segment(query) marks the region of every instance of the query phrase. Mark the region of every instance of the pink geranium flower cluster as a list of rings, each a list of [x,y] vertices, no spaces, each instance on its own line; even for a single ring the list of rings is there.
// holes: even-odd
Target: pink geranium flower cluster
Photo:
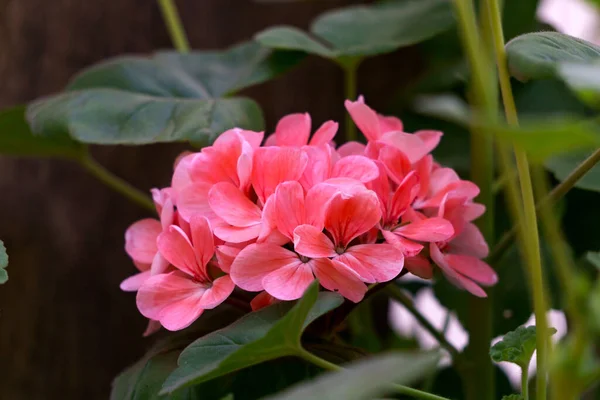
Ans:
[[[297,300],[316,278],[326,290],[336,291],[351,301],[360,302],[367,290],[367,285],[394,280],[405,267],[412,274],[428,279],[433,277],[434,265],[456,286],[483,298],[486,294],[480,286],[493,285],[497,279],[495,272],[481,259],[488,255],[488,247],[480,232],[472,222],[484,212],[484,207],[472,201],[480,191],[474,183],[459,178],[455,171],[436,164],[430,154],[440,141],[442,133],[437,131],[404,132],[400,119],[378,115],[360,99],[346,102],[346,108],[367,140],[367,144],[350,142],[336,148],[333,140],[338,128],[338,123],[328,120],[311,135],[311,117],[307,114],[294,114],[281,118],[274,133],[263,142],[263,133],[237,129],[226,131],[209,147],[181,157],[176,164],[171,187],[152,191],[159,219],[144,219],[133,224],[126,232],[126,249],[140,272],[121,283],[122,290],[137,291],[137,308],[151,321],[147,333],[161,325],[170,330],[184,329],[204,312],[224,302],[237,288],[259,293],[251,305],[256,309],[276,301]]]

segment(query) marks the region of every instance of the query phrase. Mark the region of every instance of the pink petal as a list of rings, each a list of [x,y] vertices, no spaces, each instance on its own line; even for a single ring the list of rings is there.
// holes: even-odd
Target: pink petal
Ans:
[[[498,277],[496,273],[488,264],[477,258],[465,255],[451,254],[446,254],[445,257],[446,261],[454,270],[479,284],[487,286],[492,286],[498,282]]]
[[[215,252],[220,269],[228,274],[230,272],[230,268],[234,260],[241,250],[240,248],[235,247],[227,245],[221,245],[216,247]]]
[[[371,160],[363,156],[357,155],[359,156],[349,156],[341,158],[334,166],[331,176],[334,177],[343,177],[355,179],[364,183],[374,180],[379,176],[379,171],[377,165]]]
[[[159,251],[164,258],[177,268],[195,278],[199,274],[204,275],[204,271],[198,267],[195,254],[193,247],[185,233],[178,227],[173,225],[166,231],[159,235],[157,243]]]
[[[245,190],[249,186],[251,179],[253,156],[253,150],[251,146],[247,141],[242,144],[242,150],[240,155],[237,161],[237,172],[240,184],[239,185],[240,189]]]
[[[264,147],[277,146],[277,139],[275,134],[273,134],[268,137],[267,138],[265,142]]]
[[[433,163],[433,158],[431,155],[427,155],[420,160],[415,166],[415,170],[419,179],[419,190],[418,197],[423,199],[426,198],[429,192],[429,188],[431,175],[431,171]]]
[[[213,186],[209,193],[209,202],[210,206],[217,216],[221,218],[226,222],[236,227],[249,227],[258,224],[261,220],[261,211],[258,206],[251,201],[235,186],[228,182],[221,182]]]
[[[308,161],[308,157],[304,151],[298,148],[290,147],[261,147],[254,152],[254,161],[252,175],[252,184],[259,199],[264,204],[269,196],[273,194],[278,184],[287,181],[296,181],[300,179],[306,167]]]
[[[339,147],[337,149],[338,154],[342,157],[353,155],[364,155],[366,147],[364,144],[355,141],[351,141],[345,143]]]
[[[466,223],[459,235],[452,239],[449,245],[452,253],[468,255],[482,259],[487,257],[489,253],[489,248],[485,239],[479,229],[473,223]]]
[[[430,186],[432,193],[436,194],[441,191],[445,188],[450,184],[461,180],[458,175],[453,169],[449,168],[437,168],[432,171],[430,180],[431,178]]]
[[[278,301],[278,300],[265,291],[263,291],[254,297],[250,303],[252,310],[252,311],[256,311],[266,307]]]
[[[195,183],[182,189],[179,193],[177,205],[178,214],[186,221],[189,221],[192,215],[197,214],[205,216],[212,221],[216,216],[209,204],[208,194],[213,184],[205,183]]]
[[[368,141],[374,141],[380,138],[381,134],[378,115],[373,110],[364,103],[364,99],[360,96],[357,101],[346,100],[344,104],[347,110],[351,116],[354,122],[364,135]]]
[[[332,236],[334,241],[337,246],[345,247],[355,238],[365,233],[378,223],[381,218],[381,211],[379,205],[379,201],[375,193],[371,191],[364,191],[348,197],[338,193],[329,203],[325,216],[325,227]]]
[[[394,232],[392,232],[385,230],[381,230],[382,234],[387,242],[403,253],[407,257],[413,257],[420,253],[423,248],[423,245],[404,238],[400,235]]]
[[[431,151],[423,140],[416,135],[404,132],[392,131],[393,132],[388,132],[381,136],[380,141],[385,144],[393,146],[402,152],[407,157],[412,165],[421,159]]]
[[[346,298],[356,303],[360,302],[364,297],[368,287],[363,283],[358,274],[341,262],[324,258],[312,260],[308,263],[310,263],[315,274],[321,285],[328,290],[333,291],[337,291]]]
[[[208,220],[204,216],[194,215],[190,221],[191,237],[198,266],[204,271],[204,275],[206,276],[206,266],[212,258],[214,254],[214,246],[213,234]]]
[[[418,187],[417,188],[418,179],[414,171],[410,171],[400,183],[395,192],[391,200],[391,206],[389,210],[389,217],[390,221],[397,222],[399,219],[407,210],[413,202],[417,193]]]
[[[175,208],[171,198],[167,198],[164,202],[160,212],[160,218],[161,226],[163,230],[167,229],[170,225],[174,224],[176,214],[175,213]]]
[[[326,212],[330,201],[339,193],[345,196],[351,196],[357,193],[364,192],[369,193],[364,184],[356,180],[348,178],[332,178],[313,186],[306,194],[305,202],[306,222],[309,224],[319,228],[323,227]]]
[[[286,265],[271,272],[263,278],[262,283],[265,290],[274,297],[281,300],[293,300],[301,298],[308,286],[315,280],[311,268],[307,263],[297,260],[296,262]]]
[[[206,289],[200,301],[200,306],[204,309],[212,309],[216,307],[225,301],[231,294],[234,290],[235,286],[229,275],[225,275],[220,277],[213,281],[211,286]]]
[[[261,243],[266,241],[275,234],[279,233],[277,230],[277,219],[276,200],[276,196],[272,194],[267,200],[263,207],[261,221],[261,228],[258,235],[257,242]],[[287,237],[284,243],[288,242]]]
[[[197,319],[203,311],[200,302],[205,291],[205,287],[196,283],[182,274],[177,272],[167,274],[161,274],[150,277],[142,286],[139,290],[136,299],[138,308],[143,315],[150,319],[159,320],[165,328],[172,331],[184,329]]]
[[[263,140],[264,136],[264,132],[259,132],[235,128],[233,129],[237,129],[237,133],[241,136],[242,136],[244,140],[248,142],[251,146],[254,149],[258,148]]]
[[[277,188],[275,196],[275,220],[277,229],[292,241],[294,229],[305,222],[304,190],[298,182],[291,181],[280,184]]]
[[[147,337],[155,333],[160,330],[161,326],[160,321],[158,321],[150,319],[148,322],[147,326],[143,334],[143,337]]]
[[[337,255],[333,244],[325,234],[320,230],[310,225],[300,225],[293,231],[294,243],[294,247],[297,252],[302,255],[313,258],[326,257],[333,257]]]
[[[379,123],[382,132],[385,133],[391,131],[403,131],[404,129],[403,124],[400,119],[392,116],[388,116],[378,115]]]
[[[402,270],[404,263],[404,257],[402,253],[390,244],[364,244],[350,247],[345,254],[353,257],[358,263],[349,264],[342,259],[344,255],[340,256],[338,260],[355,270],[366,282],[374,282],[370,279],[365,279],[372,277],[375,282],[385,282],[397,277]],[[358,265],[360,265],[360,269],[356,270]]]
[[[442,218],[434,217],[419,221],[413,222],[395,229],[395,232],[403,236],[413,240],[425,242],[435,242],[447,240],[454,235],[454,230],[452,224],[448,221]]]
[[[431,279],[433,276],[433,268],[431,264],[428,259],[422,256],[411,257],[405,258],[405,267],[408,271],[414,275],[424,279]]]
[[[478,297],[487,297],[485,291],[474,282],[456,271],[449,265],[444,254],[442,254],[437,245],[431,242],[430,247],[430,255],[432,259],[440,268],[446,277],[451,283],[460,288],[465,290]]]
[[[311,128],[311,119],[308,113],[303,114],[297,113],[299,114],[291,114],[286,116],[279,120],[275,131],[277,146],[290,146],[299,147],[307,144]]]
[[[190,170],[193,160],[199,153],[192,153],[180,159],[175,168],[171,183],[171,187],[173,188],[176,197],[178,198],[179,193],[183,188],[188,186],[192,183],[192,179],[190,174]]]
[[[308,163],[310,167],[305,169],[299,183],[307,190],[329,178],[331,174],[332,165],[331,154],[332,150],[329,145],[323,145],[321,146],[304,146],[303,149],[307,155]]]
[[[162,273],[164,273],[168,268],[170,264],[169,261],[164,258],[160,252],[157,252],[150,267],[151,275],[156,275]]]
[[[150,276],[150,272],[149,270],[141,272],[129,277],[122,281],[120,285],[120,289],[127,292],[133,292],[138,290],[141,286]]]
[[[418,136],[425,144],[428,150],[428,153],[437,147],[443,135],[443,133],[439,131],[427,130],[422,130],[414,133],[414,135]]]
[[[378,167],[379,172],[378,177],[367,184],[367,187],[375,192],[379,198],[381,210],[383,215],[385,219],[384,223],[392,222],[393,223],[397,222],[397,218],[390,218],[388,214],[388,203],[390,199],[390,194],[391,190],[388,176],[384,166],[380,161],[376,160],[375,162]]]
[[[218,238],[226,242],[235,243],[243,243],[257,238],[261,232],[262,228],[262,224],[258,223],[256,225],[245,227],[234,227],[222,221],[213,223],[213,232]]]
[[[387,173],[392,180],[398,184],[402,182],[405,177],[411,170],[411,163],[408,158],[403,152],[392,146],[386,145],[381,148],[378,158],[383,164]]]
[[[287,265],[299,263],[299,258],[295,253],[279,246],[267,243],[252,244],[243,249],[238,255],[231,266],[230,276],[234,283],[242,289],[250,291],[258,291],[263,290],[263,286],[262,281],[265,276],[274,271]]]
[[[129,227],[125,233],[125,249],[129,256],[135,261],[139,263],[150,264],[152,261],[157,251],[156,241],[158,236],[162,231],[162,226],[158,220],[148,218],[136,222]]]
[[[338,129],[339,123],[332,121],[327,121],[321,125],[313,135],[309,143],[312,146],[317,146],[330,143],[336,135]]]
[[[462,215],[465,220],[470,222],[478,218],[484,214],[486,208],[483,204],[475,203],[468,202],[463,205]]]

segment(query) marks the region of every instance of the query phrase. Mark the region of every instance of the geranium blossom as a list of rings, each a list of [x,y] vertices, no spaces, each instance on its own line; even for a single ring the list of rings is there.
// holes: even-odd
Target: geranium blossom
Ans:
[[[473,201],[480,189],[472,182],[462,179],[451,169],[437,164],[430,153],[441,140],[442,132],[426,130],[407,134],[400,119],[377,114],[360,99],[346,102],[345,106],[368,143],[348,142],[337,148],[333,141],[338,129],[338,123],[327,121],[312,135],[310,114],[292,114],[282,118],[262,146],[264,133],[235,128],[224,132],[212,145],[196,153],[185,153],[177,159],[171,187],[152,192],[161,220],[146,219],[133,224],[126,233],[126,249],[140,272],[122,283],[123,290],[138,291],[137,304],[142,314],[171,330],[183,329],[199,317],[204,310],[216,307],[230,296],[237,296],[235,288],[257,293],[249,305],[255,310],[276,302],[298,299],[316,278],[325,290],[336,291],[352,302],[361,302],[367,291],[367,285],[391,281],[404,269],[427,280],[435,276],[435,265],[453,284],[478,296],[486,296],[481,286],[492,285],[498,280],[495,273],[482,259],[487,256],[488,248],[480,232],[472,222],[484,212],[484,207]]]

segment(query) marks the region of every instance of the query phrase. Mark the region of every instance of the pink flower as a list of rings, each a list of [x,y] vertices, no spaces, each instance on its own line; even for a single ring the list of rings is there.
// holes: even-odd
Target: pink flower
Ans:
[[[266,140],[265,146],[284,146],[301,147],[306,145],[317,146],[330,143],[337,132],[338,128],[338,123],[331,121],[326,122],[314,133],[313,137],[309,140],[311,129],[311,116],[307,113],[297,113],[288,115],[280,119],[276,127],[275,133]]]
[[[190,221],[190,237],[180,228],[174,225],[160,235],[158,239],[158,248],[160,252],[177,270],[173,272],[155,275],[146,280],[139,289],[137,296],[137,304],[141,313],[150,319],[157,320],[168,330],[179,330],[188,326],[200,316],[204,310],[214,308],[223,302],[233,291],[234,285],[229,276],[225,275],[215,278],[209,266],[215,266],[211,262],[215,249],[213,237],[208,220],[200,216],[193,216]]]

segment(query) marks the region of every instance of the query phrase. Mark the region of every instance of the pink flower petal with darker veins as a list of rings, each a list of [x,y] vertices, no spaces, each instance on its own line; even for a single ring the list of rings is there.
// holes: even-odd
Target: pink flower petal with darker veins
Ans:
[[[369,244],[353,246],[348,249],[345,254],[338,257],[337,260],[345,264],[359,274],[363,280],[370,283],[375,282],[385,282],[397,277],[403,268],[404,262],[404,255],[397,249],[393,245],[385,244]],[[351,263],[345,262],[345,255],[353,257],[356,261],[351,260]]]
[[[228,274],[230,272],[230,268],[234,260],[241,250],[241,248],[236,247],[228,245],[220,245],[215,248],[215,253],[220,269]]]
[[[214,248],[215,246],[213,236],[209,222],[204,216],[194,215],[190,221],[191,238],[196,259],[198,265],[203,271],[203,275],[207,277],[206,270],[206,266],[212,258],[214,254]]]
[[[498,277],[495,271],[485,262],[477,258],[465,255],[451,254],[446,254],[445,257],[446,262],[457,272],[481,285],[490,286],[495,285],[498,281]]]
[[[180,159],[175,168],[172,179],[171,184],[176,198],[178,198],[179,192],[184,188],[192,184],[192,179],[190,174],[190,170],[193,160],[197,155],[197,153],[192,153]]]
[[[307,190],[329,178],[331,174],[332,164],[331,154],[332,150],[330,146],[326,145],[320,146],[304,146],[302,149],[306,152],[309,167],[305,169],[301,178],[299,181],[302,185]]]
[[[422,130],[414,133],[417,136],[422,139],[428,149],[428,153],[435,149],[438,145],[443,135],[443,133],[439,131],[427,130]]]
[[[411,170],[400,183],[393,195],[388,213],[389,222],[396,222],[407,210],[413,202],[416,196],[418,188],[418,179],[415,172]]]
[[[155,275],[157,274],[164,273],[168,268],[170,264],[169,261],[164,258],[160,252],[157,252],[150,267],[151,275]]]
[[[404,127],[402,121],[396,117],[390,116],[378,115],[379,123],[382,132],[385,133],[391,131],[403,131]]]
[[[204,309],[211,309],[216,307],[222,303],[230,296],[234,289],[235,285],[228,274],[220,277],[213,281],[211,286],[206,289],[200,301],[200,306]]]
[[[417,255],[423,249],[423,245],[410,240],[403,238],[399,233],[391,232],[386,230],[382,230],[382,234],[387,242],[403,253],[407,257],[413,257]]]
[[[364,98],[361,96],[355,101],[346,100],[344,104],[347,110],[351,116],[354,122],[367,139],[369,141],[374,141],[379,139],[381,135],[379,120],[377,113],[364,103]]]
[[[401,150],[389,145],[381,147],[378,158],[383,164],[388,175],[395,183],[400,184],[411,170],[411,163],[406,155]]]
[[[293,233],[295,228],[300,225],[305,223],[306,218],[305,211],[304,191],[300,183],[292,181],[282,183],[278,186],[275,195],[275,199],[274,212],[277,229],[291,240],[293,239]]]
[[[213,186],[209,193],[209,203],[215,214],[229,224],[238,227],[249,227],[260,223],[261,219],[261,210],[241,192],[239,188],[228,182],[221,182]]]
[[[293,231],[294,243],[294,247],[297,252],[302,255],[313,258],[328,257],[332,257],[337,256],[334,245],[331,241],[321,230],[310,225],[300,225]]]
[[[405,258],[405,267],[408,271],[414,275],[424,279],[431,279],[433,276],[433,267],[428,259],[422,256],[417,256],[413,257],[409,257]]]
[[[407,225],[402,226],[394,230],[396,233],[413,240],[425,242],[435,242],[447,240],[454,235],[454,230],[452,224],[448,221],[442,218],[436,217],[429,218],[419,221],[412,222]]]
[[[339,124],[333,121],[327,121],[321,125],[313,135],[308,145],[317,146],[327,144],[331,142],[337,133]]]
[[[264,205],[262,212],[261,220],[260,229],[257,240],[259,243],[267,241],[269,237],[276,233],[277,225],[276,195],[274,194],[269,197]]]
[[[337,153],[342,157],[353,155],[364,155],[366,147],[364,144],[355,141],[351,141],[343,144],[337,148]]]
[[[371,160],[363,156],[358,155],[356,156],[349,156],[341,158],[334,166],[331,177],[342,177],[355,179],[364,183],[374,180],[379,176],[379,170],[376,164]]]
[[[141,272],[131,276],[122,281],[120,285],[120,289],[127,292],[133,292],[138,290],[147,279],[151,276],[149,270]]]
[[[234,283],[242,289],[250,291],[259,291],[264,289],[262,282],[263,278],[272,272],[287,265],[296,264],[299,260],[297,254],[282,247],[272,244],[264,243],[252,244],[241,250],[231,266],[230,275]]]
[[[157,242],[160,253],[166,260],[180,270],[193,277],[199,274],[204,275],[204,271],[199,269],[197,264],[196,257],[193,247],[188,237],[179,227],[172,225],[168,230],[160,234]]]
[[[452,239],[449,246],[450,250],[453,254],[462,254],[471,256],[482,259],[487,257],[489,253],[489,249],[488,245],[479,229],[473,223],[465,223],[462,230],[459,235]]]
[[[139,263],[150,264],[152,261],[157,251],[157,246],[156,241],[158,236],[162,231],[162,227],[159,220],[147,218],[136,222],[129,227],[125,233],[125,249],[128,255],[135,261]]]
[[[184,329],[197,319],[202,313],[204,309],[200,305],[201,298],[207,288],[187,278],[184,274],[177,272],[167,274],[161,274],[150,277],[142,286],[138,292],[136,300],[138,308],[145,317],[155,320],[159,320],[166,329],[173,331]]]
[[[226,242],[235,243],[241,243],[256,239],[260,235],[262,228],[262,224],[258,223],[256,225],[245,227],[238,227],[230,225],[223,221],[214,221],[212,224],[214,234],[220,239]]]
[[[360,302],[364,297],[367,290],[367,286],[362,281],[357,273],[341,262],[324,258],[312,260],[308,263],[310,263],[315,274],[321,285],[326,289],[332,291],[337,291],[346,298],[356,303]]]
[[[284,266],[273,271],[264,277],[262,281],[262,285],[267,292],[274,297],[281,300],[292,300],[299,299],[304,293],[307,288],[314,280],[314,276],[310,265],[299,260],[295,262]]]
[[[430,245],[430,255],[432,259],[440,268],[446,277],[451,283],[460,288],[465,290],[478,297],[487,297],[487,295],[483,289],[472,280],[455,271],[446,260],[445,255],[441,252],[436,244],[432,243]]]
[[[346,197],[339,193],[335,195],[329,203],[325,215],[325,229],[332,235],[335,245],[345,247],[355,238],[365,233],[378,223],[381,217],[381,211],[379,205],[379,201],[375,193],[371,191],[365,191],[354,194],[350,197]]]
[[[212,184],[206,183],[194,183],[182,189],[179,193],[177,205],[178,214],[186,221],[189,221],[192,215],[197,214],[203,215],[212,221],[216,216],[209,203],[209,192],[212,187]]]
[[[287,115],[280,119],[275,129],[276,141],[277,146],[290,146],[299,147],[307,144],[310,135],[311,125],[311,119],[308,113],[301,114],[301,113]]]
[[[413,164],[417,162],[430,152],[430,150],[426,143],[419,137],[413,134],[396,131],[388,132],[381,136],[380,142],[394,147],[401,151],[407,157],[411,164]]]
[[[302,149],[291,147],[264,147],[257,149],[254,153],[254,161],[252,175],[252,183],[259,200],[264,204],[269,196],[274,193],[277,186],[281,183],[287,181],[296,181],[300,179],[307,165],[308,157]]]

